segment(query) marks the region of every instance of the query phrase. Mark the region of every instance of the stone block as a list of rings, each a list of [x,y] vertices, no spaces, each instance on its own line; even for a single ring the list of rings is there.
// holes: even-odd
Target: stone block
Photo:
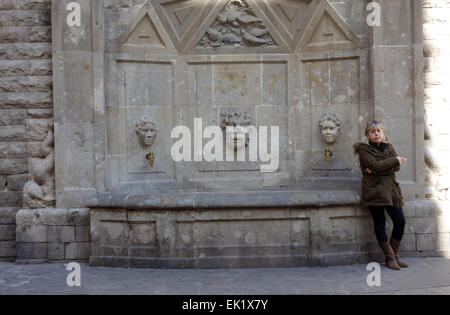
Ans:
[[[42,142],[28,142],[26,143],[27,149],[27,153],[29,157],[34,158],[43,158],[42,151],[41,153],[41,148]]]
[[[445,216],[434,217],[414,218],[409,218],[407,221],[407,226],[406,228],[408,232],[413,233],[429,234],[430,233],[445,233],[450,232],[450,216]]]
[[[17,125],[24,125],[25,123],[26,113],[26,109],[6,109],[4,110],[0,110],[0,126]]]
[[[26,139],[26,130],[24,125],[9,125],[7,126],[0,126],[0,141],[6,142],[13,141],[25,141]]]
[[[63,260],[65,257],[64,247],[64,243],[49,243],[48,246],[48,259],[51,260]]]
[[[403,236],[400,250],[400,254],[403,251],[416,251],[416,234],[412,233],[405,233]]]
[[[5,257],[15,257],[16,255],[16,242],[14,241],[0,241],[0,257],[4,258]]]
[[[0,208],[0,224],[15,224],[16,222],[16,215],[19,209],[17,208]]]
[[[27,140],[32,141],[42,141],[47,137],[48,131],[48,120],[46,119],[27,119],[26,123],[27,135]]]
[[[41,59],[52,59],[52,43],[10,43],[8,44],[0,43],[0,53],[1,59],[18,60]]]
[[[75,228],[76,241],[79,242],[89,242],[90,240],[90,226],[76,226]]]
[[[417,251],[448,251],[450,247],[450,233],[440,233],[438,234],[419,234],[415,237],[417,237]]]
[[[20,192],[0,191],[0,204],[4,207],[21,207],[22,205],[22,192],[21,192]]]
[[[20,175],[11,175],[7,177],[7,187],[8,191],[23,191],[23,187],[27,181],[28,179],[28,175],[26,174],[22,174]]]
[[[6,157],[10,159],[24,159],[27,155],[27,147],[25,142],[9,142],[8,144]]]
[[[4,77],[0,77],[0,92],[42,92],[51,91],[53,85],[52,76],[22,76]]]
[[[65,247],[65,259],[69,260],[82,259],[89,259],[90,253],[90,243],[88,242],[73,242],[75,243],[66,244]]]
[[[8,177],[4,176],[0,176],[0,191],[2,191],[6,189],[6,178]]]
[[[429,200],[421,200],[414,203],[416,204],[415,211],[415,216],[419,218],[424,218],[435,217],[439,216],[444,215],[450,210],[450,202],[440,202]]]
[[[46,209],[46,217],[47,217],[46,221],[47,225],[52,226],[60,226],[69,225],[68,222],[68,209],[60,209],[48,208],[50,209]]]
[[[49,108],[50,109],[28,109],[27,112],[27,118],[32,119],[48,119],[53,118],[53,109]]]
[[[47,226],[47,236],[48,242],[71,242],[75,241],[75,227],[71,226]]]
[[[52,61],[49,59],[37,59],[35,60],[0,60],[0,71],[6,75],[14,76],[35,75],[52,75]]]
[[[0,91],[0,108],[6,108],[4,109],[13,108],[52,108],[53,104],[52,92],[18,92],[20,93],[8,92],[4,93]]]
[[[10,224],[6,225],[0,225],[0,241],[6,241],[15,240],[15,238],[16,226],[13,224]]]
[[[22,209],[17,212],[16,217],[16,224],[19,226],[47,225],[47,209]]]
[[[49,10],[51,5],[51,0],[35,0],[31,1],[25,0],[4,0],[6,1],[2,1],[0,5],[0,9],[5,10]]]
[[[88,226],[90,223],[90,210],[88,209],[69,209],[68,212],[68,224],[71,225],[75,225]]]
[[[42,225],[26,226],[19,226],[19,224],[16,228],[16,241],[19,242],[38,243],[47,242],[48,238],[47,237],[47,226]]]
[[[16,244],[17,256],[17,260],[46,260],[48,257],[48,243],[27,243],[17,242]]]
[[[5,175],[24,174],[28,172],[28,164],[26,159],[0,159],[0,174]]]

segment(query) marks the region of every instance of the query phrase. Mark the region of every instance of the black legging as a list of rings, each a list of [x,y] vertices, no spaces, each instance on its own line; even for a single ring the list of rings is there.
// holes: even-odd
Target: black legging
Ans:
[[[393,223],[392,238],[401,242],[404,231],[406,222],[403,211],[401,207],[397,209],[391,206],[369,206],[369,210],[372,216],[373,220],[376,237],[379,242],[387,242],[387,237],[385,229],[385,217],[384,210],[386,210],[391,218]]]

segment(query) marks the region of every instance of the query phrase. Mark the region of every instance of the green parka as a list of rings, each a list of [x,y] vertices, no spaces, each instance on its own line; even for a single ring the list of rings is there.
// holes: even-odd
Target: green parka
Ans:
[[[355,153],[359,155],[361,170],[363,175],[362,182],[362,187],[361,204],[368,206],[384,206],[388,205],[398,208],[404,205],[404,200],[400,186],[394,174],[400,170],[400,163],[397,157],[398,155],[391,143],[387,143],[383,151],[370,144],[360,142],[354,145]],[[370,169],[373,173],[366,172],[366,168]]]

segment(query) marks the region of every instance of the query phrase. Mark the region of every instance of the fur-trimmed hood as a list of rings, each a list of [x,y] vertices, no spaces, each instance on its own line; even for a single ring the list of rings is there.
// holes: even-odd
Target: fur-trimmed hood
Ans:
[[[353,145],[354,154],[356,155],[359,154],[359,150],[363,147],[366,146],[371,146],[367,143],[363,142],[358,142]]]

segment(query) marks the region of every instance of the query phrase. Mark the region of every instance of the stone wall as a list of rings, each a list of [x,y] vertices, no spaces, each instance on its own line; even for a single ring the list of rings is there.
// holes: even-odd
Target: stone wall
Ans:
[[[39,146],[46,135],[47,120],[53,117],[52,84],[52,60],[50,0],[1,0],[0,5],[0,259],[14,259],[15,253],[15,214],[22,206],[22,189],[28,178],[28,171],[33,162],[33,158],[40,158]]]
[[[141,268],[269,268],[366,263],[373,261],[383,262],[383,256],[375,237],[372,220],[366,207],[348,205],[336,207],[325,206],[317,207],[240,208],[182,210],[144,210],[101,208],[91,210],[92,243],[90,261],[90,265]],[[404,208],[407,224],[401,247],[401,255],[407,257],[449,257],[450,231],[450,202],[419,200],[407,202]],[[391,236],[392,224],[388,219],[387,236]]]
[[[424,36],[425,93],[425,111],[426,133],[425,137],[426,141],[426,178],[428,186],[428,190],[427,197],[435,199],[448,200],[450,196],[449,190],[450,184],[450,168],[447,161],[450,159],[450,126],[448,122],[448,117],[450,117],[450,98],[448,91],[450,84],[450,0],[426,0],[423,2]]]
[[[16,214],[17,234],[16,240],[17,254],[16,263],[39,261],[38,262],[69,260],[88,260],[90,252],[90,218],[89,209],[22,209]]]

